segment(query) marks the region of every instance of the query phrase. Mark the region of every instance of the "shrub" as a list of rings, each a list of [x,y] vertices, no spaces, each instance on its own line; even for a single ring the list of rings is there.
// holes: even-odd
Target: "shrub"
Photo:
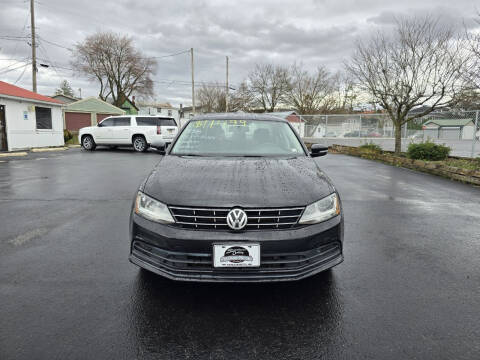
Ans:
[[[381,146],[378,145],[371,142],[370,143],[366,143],[358,147],[361,148],[359,149],[366,150],[374,152],[381,152],[382,150]]]
[[[73,137],[72,133],[69,130],[65,129],[64,130],[64,141],[65,143],[72,139]]]
[[[407,152],[407,156],[412,159],[424,160],[428,160],[433,161],[443,160],[447,158],[451,150],[448,146],[436,144],[430,141],[426,141],[418,144],[414,143],[409,144]]]

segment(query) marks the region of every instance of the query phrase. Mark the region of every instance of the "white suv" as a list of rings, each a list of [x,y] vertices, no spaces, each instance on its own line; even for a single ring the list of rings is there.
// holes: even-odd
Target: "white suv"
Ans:
[[[124,116],[117,116],[107,117],[96,126],[86,127],[79,130],[79,139],[83,148],[87,150],[94,150],[97,145],[107,145],[112,147],[129,145],[133,145],[134,150],[140,152],[146,151],[151,144],[159,142],[171,143],[178,131],[177,125],[174,119],[170,117],[166,117],[139,115],[126,115]]]

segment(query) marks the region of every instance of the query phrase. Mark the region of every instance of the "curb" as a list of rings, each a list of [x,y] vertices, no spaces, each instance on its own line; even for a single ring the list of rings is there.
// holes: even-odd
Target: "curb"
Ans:
[[[68,147],[59,147],[57,148],[33,148],[29,151],[34,152],[46,152],[57,151],[61,151],[68,150]]]
[[[26,152],[8,152],[6,153],[0,153],[0,157],[17,157],[26,156],[29,154]]]

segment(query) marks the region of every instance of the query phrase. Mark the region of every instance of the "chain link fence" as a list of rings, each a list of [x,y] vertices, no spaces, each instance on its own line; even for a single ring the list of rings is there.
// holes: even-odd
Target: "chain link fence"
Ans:
[[[293,124],[300,136],[309,141],[318,141],[328,145],[336,144],[358,146],[367,142],[376,143],[386,150],[394,150],[394,126],[388,115],[382,114],[330,114],[328,115],[300,115],[302,121]],[[401,131],[402,137],[402,150],[405,151],[409,143],[429,140],[449,146],[452,150],[450,155],[468,157],[480,157],[480,144],[477,144],[480,134],[480,111],[437,112],[414,120],[403,126]]]

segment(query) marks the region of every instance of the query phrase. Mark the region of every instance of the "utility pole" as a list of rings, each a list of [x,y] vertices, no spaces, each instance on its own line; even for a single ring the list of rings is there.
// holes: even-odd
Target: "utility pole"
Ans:
[[[35,25],[34,4],[34,0],[30,0],[31,23],[31,36],[32,58],[32,84],[33,92],[37,93],[37,83],[36,74],[37,70],[36,63],[36,52],[35,31]]]
[[[229,77],[229,59],[227,55],[226,57],[226,92],[225,97],[226,105],[225,112],[228,112],[229,90],[229,81],[228,83]]]
[[[190,49],[191,55],[191,68],[192,86],[192,111],[194,115],[196,111],[195,108],[195,93],[194,74],[194,61],[193,48]]]

